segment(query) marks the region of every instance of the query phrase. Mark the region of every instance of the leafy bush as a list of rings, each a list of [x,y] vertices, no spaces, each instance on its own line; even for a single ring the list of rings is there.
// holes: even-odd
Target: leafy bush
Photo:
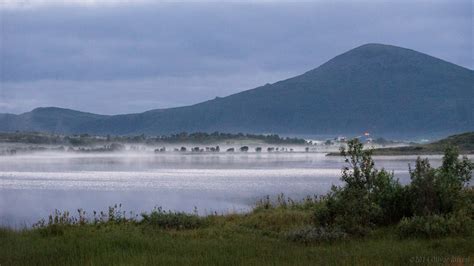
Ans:
[[[324,200],[325,204],[317,207],[314,216],[316,225],[320,226],[329,227],[337,226],[346,232],[353,235],[366,235],[374,225],[373,219],[378,216],[380,211],[375,204],[372,204],[362,189],[347,189],[334,187],[331,193]]]
[[[150,214],[144,213],[141,214],[142,218],[141,224],[153,226],[165,229],[178,229],[176,230],[193,229],[198,228],[204,225],[203,219],[196,214],[190,214],[183,212],[179,212],[165,211],[160,207],[153,210]]]
[[[325,197],[321,198],[321,202],[315,208],[314,214],[313,216],[313,220],[316,226],[321,226],[325,227],[330,226],[333,222],[334,224],[334,220],[336,213],[334,212],[335,208],[335,207],[332,206],[336,203],[333,197],[332,198],[330,193]]]
[[[466,157],[459,159],[459,155],[456,148],[448,147],[443,158],[442,166],[437,169],[431,167],[428,160],[419,158],[418,157],[414,171],[410,167],[410,173],[412,182],[408,187],[409,197],[412,203],[411,205],[412,213],[419,216],[437,214],[448,214],[463,209],[468,208],[464,192],[468,187],[471,176],[473,165]]]
[[[459,206],[459,208],[466,211],[470,218],[474,220],[474,187],[468,187],[464,189],[463,189],[460,196],[461,198],[461,203]]]
[[[462,218],[467,217],[472,220],[474,216],[474,190],[468,187],[473,167],[472,162],[465,157],[460,159],[457,150],[451,147],[447,147],[443,160],[442,166],[436,169],[431,167],[427,159],[417,158],[415,169],[409,169],[412,183],[403,187],[394,177],[393,173],[388,172],[383,169],[379,170],[375,169],[371,150],[364,150],[362,144],[356,139],[349,141],[347,150],[342,148],[341,153],[345,158],[346,165],[342,170],[341,180],[345,183],[342,187],[334,186],[328,194],[322,199],[320,204],[315,205],[314,221],[317,226],[341,228],[345,232],[352,235],[365,235],[376,226],[398,223],[402,218],[417,216],[411,220],[405,218],[400,225],[401,234],[414,231],[414,233],[440,235],[454,233],[462,231],[466,223],[459,224],[452,218],[455,213],[462,213]]]
[[[304,227],[302,228],[291,231],[286,234],[286,238],[291,241],[303,243],[308,244],[313,243],[330,242],[347,238],[347,234],[340,229],[323,227]]]
[[[400,237],[439,237],[451,235],[466,235],[472,233],[472,229],[474,228],[473,219],[464,213],[458,213],[456,214],[442,215],[416,216],[402,219],[397,228],[398,233]]]
[[[405,213],[404,190],[397,180],[394,179],[393,174],[389,173],[383,169],[379,171],[375,168],[371,150],[363,150],[363,144],[356,139],[348,141],[348,149],[341,148],[341,153],[345,158],[347,165],[343,168],[341,180],[344,182],[344,187],[339,187],[333,186],[330,193],[323,199],[324,204],[316,208],[314,219],[316,224],[320,226],[336,226],[348,233],[354,235],[366,235],[377,223],[382,223],[386,224],[398,222]]]
[[[393,173],[389,173],[383,170],[381,170],[375,178],[373,188],[371,192],[371,201],[380,209],[379,216],[375,218],[375,223],[385,225],[394,224],[400,221],[404,217],[411,215],[410,202],[407,197],[408,193],[407,189],[396,180],[394,178]]]

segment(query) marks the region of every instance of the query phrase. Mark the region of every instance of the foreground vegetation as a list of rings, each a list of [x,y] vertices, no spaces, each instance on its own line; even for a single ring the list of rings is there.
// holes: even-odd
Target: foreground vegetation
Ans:
[[[268,197],[260,200],[252,211],[244,214],[210,215],[203,217],[193,214],[165,211],[159,208],[139,216],[123,212],[120,206],[111,207],[108,212],[87,214],[79,209],[77,215],[58,211],[45,220],[40,221],[31,229],[16,231],[8,229],[0,229],[0,264],[40,264],[44,265],[71,264],[188,264],[196,265],[235,264],[251,265],[274,264],[284,265],[335,264],[400,264],[404,263],[443,264],[472,264],[474,257],[474,189],[468,185],[472,175],[473,163],[466,158],[459,158],[456,148],[447,148],[440,168],[432,168],[427,160],[418,159],[414,168],[410,170],[412,181],[409,185],[401,185],[392,174],[382,169],[375,169],[370,150],[364,150],[362,144],[356,140],[348,141],[348,149],[340,151],[346,158],[347,166],[343,168],[342,179],[344,186],[333,187],[327,195],[320,197],[312,197],[296,202],[282,195],[273,200]]]
[[[308,210],[272,209],[256,211],[250,214],[240,215],[212,216],[203,219],[203,225],[199,228],[183,230],[161,228],[149,225],[129,223],[110,223],[102,225],[67,226],[43,231],[39,229],[17,232],[9,230],[0,230],[0,264],[5,265],[101,265],[122,264],[177,265],[301,265],[368,264],[372,265],[391,264],[396,265],[408,263],[426,262],[472,262],[474,258],[473,237],[453,236],[433,239],[425,238],[412,238],[400,239],[393,226],[376,230],[364,238],[349,238],[342,241],[337,241],[309,244],[289,240],[285,235],[288,231],[295,230],[301,226],[311,226],[311,216]]]

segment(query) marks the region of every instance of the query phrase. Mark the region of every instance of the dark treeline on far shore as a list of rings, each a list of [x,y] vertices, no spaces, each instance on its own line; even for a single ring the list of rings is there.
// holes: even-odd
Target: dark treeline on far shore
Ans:
[[[62,135],[49,133],[33,132],[12,132],[8,133],[0,133],[0,142],[13,143],[40,144],[63,145],[81,146],[94,145],[113,142],[125,143],[146,144],[173,143],[212,143],[233,141],[246,140],[253,140],[271,144],[283,144],[302,145],[307,144],[306,140],[298,138],[281,137],[276,134],[250,134],[236,133],[238,134],[216,132],[212,133],[199,132],[193,133],[182,132],[182,133],[165,136],[149,136],[145,135],[125,136],[114,136],[110,135],[104,136],[91,135],[87,134],[71,135]]]

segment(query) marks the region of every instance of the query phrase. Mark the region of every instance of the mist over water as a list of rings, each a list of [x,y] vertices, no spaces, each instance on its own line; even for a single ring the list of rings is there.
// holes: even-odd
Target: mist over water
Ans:
[[[94,210],[101,211],[114,204],[122,203],[124,210],[138,213],[151,210],[156,206],[161,206],[166,209],[191,212],[196,206],[200,214],[207,214],[213,212],[239,212],[249,210],[258,199],[268,195],[273,196],[282,193],[294,199],[300,199],[308,195],[321,194],[326,193],[333,184],[339,184],[339,179],[344,162],[342,157],[328,157],[321,153],[256,153],[184,154],[174,153],[160,154],[138,153],[83,154],[57,153],[37,153],[37,154],[0,157],[0,224],[17,227],[31,224],[41,218],[45,218],[56,209],[74,212],[80,207],[90,213]],[[415,162],[416,156],[375,157],[377,167],[393,171],[403,184],[409,181],[408,164]],[[428,156],[433,167],[441,163],[441,156]]]

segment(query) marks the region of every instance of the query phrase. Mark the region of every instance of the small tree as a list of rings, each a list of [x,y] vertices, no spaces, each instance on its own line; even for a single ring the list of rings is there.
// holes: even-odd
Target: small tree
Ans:
[[[431,166],[428,159],[417,158],[416,165],[413,171],[410,166],[409,170],[411,178],[410,191],[410,196],[412,204],[412,210],[413,214],[418,215],[429,215],[435,210],[437,205],[438,205],[435,186],[436,172]]]
[[[354,139],[347,142],[347,148],[341,147],[341,153],[345,158],[346,165],[342,170],[341,180],[345,184],[341,187],[333,186],[332,190],[327,196],[325,201],[326,205],[316,213],[316,220],[320,225],[341,227],[345,232],[356,235],[361,235],[366,234],[376,223],[391,223],[398,222],[403,214],[399,212],[399,206],[402,201],[403,188],[398,181],[393,178],[393,174],[383,170],[377,170],[374,166],[374,161],[372,158],[372,150],[364,150],[363,145],[358,139]]]
[[[411,182],[409,190],[411,195],[413,214],[418,215],[446,214],[454,212],[457,209],[462,208],[466,201],[463,197],[463,189],[468,186],[472,175],[473,165],[471,161],[466,157],[459,159],[459,155],[458,150],[454,147],[447,147],[443,159],[442,166],[437,169],[431,167],[427,159],[418,158],[414,171],[410,167]]]
[[[345,157],[345,161],[348,165],[343,168],[341,180],[345,183],[345,186],[349,189],[359,189],[369,193],[372,190],[377,171],[374,167],[374,162],[372,158],[372,150],[363,150],[363,144],[357,139],[353,139],[348,142],[348,146],[347,150],[343,147],[340,148],[341,155]]]

